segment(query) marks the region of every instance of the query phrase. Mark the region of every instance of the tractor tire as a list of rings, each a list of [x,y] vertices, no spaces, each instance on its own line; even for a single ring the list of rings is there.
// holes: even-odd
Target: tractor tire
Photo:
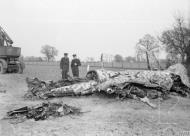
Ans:
[[[4,68],[2,63],[0,63],[0,74],[4,74],[6,71],[6,69]]]

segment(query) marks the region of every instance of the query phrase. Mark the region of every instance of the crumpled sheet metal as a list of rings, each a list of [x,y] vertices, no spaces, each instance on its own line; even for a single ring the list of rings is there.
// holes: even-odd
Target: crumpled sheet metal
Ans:
[[[27,119],[34,119],[35,121],[48,119],[50,117],[61,117],[67,115],[76,115],[82,113],[80,108],[75,107],[67,105],[68,104],[63,104],[62,102],[56,103],[46,102],[45,104],[45,102],[34,106],[27,106],[17,109],[7,112],[7,116],[3,119],[10,119],[15,120],[15,123],[21,123],[16,121],[19,121],[16,119],[22,119],[22,121],[25,121]]]
[[[49,97],[54,97],[54,94],[56,97],[56,93],[53,93],[50,91],[56,88],[60,88],[64,86],[69,86],[75,84],[87,82],[87,80],[85,79],[75,79],[65,80],[61,80],[56,82],[52,81],[46,81],[40,80],[37,78],[26,78],[26,82],[28,86],[28,90],[26,94],[25,93],[24,98],[29,99],[36,99],[40,98],[43,99],[47,99]],[[59,95],[63,96],[69,96],[73,95],[74,91],[69,90],[66,92]]]
[[[132,70],[117,72],[103,70],[101,69],[102,70],[97,69],[99,70],[94,70],[90,71],[87,73],[87,77],[92,73],[98,74],[96,76],[96,80],[101,83],[105,84],[107,83],[103,83],[107,81],[110,82],[117,84],[123,83],[125,82],[129,82],[138,83],[144,85],[148,87],[149,86],[159,86],[163,89],[168,90],[170,90],[173,84],[173,80],[171,79],[170,72],[164,71],[130,71]]]
[[[96,88],[99,92],[103,91],[109,94],[113,94],[122,95],[122,97],[134,97],[134,95],[141,98],[149,96],[149,98],[156,98],[160,97],[164,99],[168,94],[175,93],[180,96],[189,97],[190,95],[190,88],[185,85],[181,80],[181,76],[176,74],[169,71],[134,71],[128,70],[119,72],[115,72],[111,73],[111,71],[107,72],[104,73],[104,70],[92,70],[94,71],[89,71],[89,73],[87,73],[87,78],[92,79],[91,75],[92,75],[96,78],[94,79],[99,82],[99,83]],[[100,72],[100,75],[96,75],[94,76],[94,74],[99,74]]]
[[[163,71],[141,71],[137,72],[138,71],[134,72],[129,72],[129,74],[131,78],[132,79],[128,82],[134,82],[134,83],[136,82],[140,84],[142,83],[142,85],[149,87],[154,86],[158,86],[162,88],[164,90],[170,90],[172,86],[173,82],[173,80],[171,78],[170,73]]]
[[[97,82],[101,83],[110,79],[111,78],[112,78],[118,75],[119,73],[120,72],[116,72],[103,69],[99,69],[95,70],[92,70],[88,72],[87,71],[86,77],[87,79],[92,80],[99,81]]]

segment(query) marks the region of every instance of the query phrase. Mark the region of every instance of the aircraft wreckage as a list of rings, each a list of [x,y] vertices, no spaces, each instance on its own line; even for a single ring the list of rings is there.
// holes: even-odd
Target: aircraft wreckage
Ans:
[[[56,97],[75,96],[80,96],[89,95],[97,93],[102,93],[115,96],[121,99],[128,98],[139,100],[147,104],[153,108],[157,108],[157,106],[150,102],[150,99],[160,98],[164,100],[168,95],[173,94],[178,95],[184,97],[190,97],[190,88],[189,81],[185,80],[185,74],[181,74],[167,70],[163,71],[135,71],[129,70],[117,72],[100,69],[88,71],[84,79],[79,78],[75,79],[61,80],[56,82],[52,81],[43,81],[36,78],[25,78],[28,86],[28,90],[24,97],[26,99],[47,99]],[[23,117],[28,119],[43,120],[51,116],[60,116],[77,113],[80,113],[80,109],[76,107],[69,106],[65,104],[59,103],[43,103],[39,106],[35,107],[28,107],[28,106],[8,112],[6,118],[18,118]]]
[[[170,71],[135,71],[129,70],[117,72],[104,70],[105,69],[98,69],[96,70],[92,70],[86,73],[86,78],[80,79],[81,78],[75,79],[61,80],[56,82],[52,81],[43,81],[36,78],[31,79],[27,77],[26,81],[28,86],[28,90],[24,97],[27,99],[46,99],[55,97],[76,96],[90,95],[96,93],[104,93],[117,96],[122,99],[127,98],[137,99],[148,104],[149,106],[154,107],[156,106],[149,102],[149,99],[162,98],[166,98],[170,94],[174,94],[179,95],[183,97],[190,97],[190,89],[189,85],[180,77],[182,76]]]

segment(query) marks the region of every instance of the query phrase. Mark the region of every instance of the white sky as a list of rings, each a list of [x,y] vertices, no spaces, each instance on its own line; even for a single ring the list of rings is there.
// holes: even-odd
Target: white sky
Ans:
[[[134,48],[139,38],[142,38],[147,32],[155,36],[172,25],[174,21],[174,16],[178,11],[187,18],[189,12],[190,4],[190,0],[0,0],[0,24],[7,32],[14,42],[14,46],[18,46],[22,48],[22,54],[25,56],[43,56],[40,52],[42,45],[48,44],[56,47],[59,51],[59,55],[56,59],[60,59],[64,52],[68,52],[71,58],[72,53],[77,53],[79,57],[83,60],[87,57],[99,58],[101,53],[114,54],[120,54],[124,56],[134,56],[135,52]]]

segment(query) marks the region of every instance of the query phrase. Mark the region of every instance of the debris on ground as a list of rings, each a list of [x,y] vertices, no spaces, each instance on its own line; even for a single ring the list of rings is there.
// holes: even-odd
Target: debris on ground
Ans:
[[[15,120],[15,122],[20,123],[18,120],[26,121],[24,120],[28,119],[34,119],[35,121],[48,119],[50,117],[61,117],[67,115],[80,115],[78,114],[82,113],[80,108],[75,107],[67,105],[68,104],[63,104],[62,102],[58,103],[55,103],[45,102],[39,105],[33,106],[30,106],[32,107],[27,106],[17,109],[7,112],[7,116],[3,119],[6,119]]]
[[[60,80],[56,82],[52,81],[53,80],[48,81],[44,81],[40,80],[37,78],[26,78],[26,82],[28,87],[28,90],[24,97],[24,98],[29,99],[40,99],[38,98],[44,99],[48,99],[46,98],[55,96],[52,94],[51,96],[51,90],[57,88],[63,87],[64,86],[68,86],[79,83],[83,82],[87,82],[87,80],[85,79],[78,78],[72,79]],[[70,96],[75,95],[71,92],[67,91],[65,95],[66,96]]]
[[[149,99],[153,99],[158,98],[165,99],[170,94],[176,94],[185,97],[190,97],[190,89],[187,84],[181,76],[182,75],[176,73],[169,70],[163,71],[145,71],[129,70],[117,72],[100,69],[96,70],[92,70],[86,73],[86,78],[82,79],[73,79],[55,82],[51,81],[42,81],[36,78],[32,79],[27,79],[28,88],[28,92],[25,96],[25,98],[31,98],[38,97],[36,98],[46,99],[54,97],[75,96],[85,95],[89,95],[95,93],[99,93],[103,92],[107,94],[113,95],[113,94],[117,96],[122,99],[126,98],[130,98],[139,100],[145,103],[154,108],[155,106],[150,103]]]
[[[178,63],[176,64],[171,66],[166,70],[176,74],[180,76],[183,83],[189,87],[190,87],[190,84],[188,76],[188,72],[184,65],[180,64],[182,63]]]

